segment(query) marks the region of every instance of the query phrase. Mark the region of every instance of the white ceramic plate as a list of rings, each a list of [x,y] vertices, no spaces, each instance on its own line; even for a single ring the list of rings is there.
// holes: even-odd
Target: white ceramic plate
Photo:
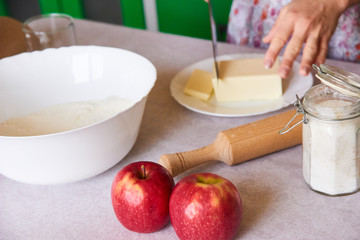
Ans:
[[[291,74],[285,82],[287,82],[287,86],[285,86],[285,92],[282,97],[272,100],[262,100],[244,101],[225,103],[220,103],[216,101],[215,96],[213,96],[206,102],[194,97],[183,94],[183,90],[186,83],[194,69],[199,69],[210,72],[212,71],[213,59],[209,58],[190,65],[181,71],[172,79],[170,87],[171,94],[178,103],[193,111],[208,115],[226,117],[235,117],[256,115],[278,110],[296,102],[296,94],[300,98],[304,96],[305,92],[313,85],[313,78],[311,74],[305,77],[298,74],[300,65],[298,62],[294,62],[293,68]],[[258,54],[234,54],[230,55],[223,55],[218,57],[218,60],[229,60],[243,58],[247,58],[264,57],[264,55]]]

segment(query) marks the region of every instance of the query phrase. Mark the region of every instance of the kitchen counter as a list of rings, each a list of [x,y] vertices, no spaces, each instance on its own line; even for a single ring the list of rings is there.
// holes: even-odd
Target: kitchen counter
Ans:
[[[86,180],[69,184],[50,186],[31,185],[17,182],[0,175],[0,240],[89,239],[144,239],[161,240],[178,239],[170,223],[162,230],[149,234],[139,234],[125,229],[117,220],[112,208],[110,190],[113,178],[120,169],[131,162],[140,161],[157,161],[162,154],[187,151],[206,146],[214,140],[218,132],[264,118],[292,108],[291,106],[275,112],[248,117],[235,117],[229,118],[209,116],[191,111],[178,104],[171,96],[169,88],[172,78],[182,69],[196,62],[212,56],[211,41],[128,28],[120,26],[83,20],[76,20],[75,25],[79,44],[108,46],[126,49],[142,55],[150,60],[157,69],[158,79],[148,99],[138,139],[130,153],[120,162],[108,171]],[[302,149],[300,145],[233,166],[228,166],[221,162],[210,162],[192,169],[176,177],[175,183],[188,174],[200,172],[211,172],[222,176],[232,181],[240,193],[243,203],[243,217],[240,230],[236,239],[303,239],[322,240],[331,239],[354,240],[360,239],[360,193],[339,197],[328,197],[312,191],[305,183],[302,172]],[[219,55],[235,53],[265,53],[261,50],[219,43],[218,47]],[[359,74],[360,64],[329,60],[326,62]]]

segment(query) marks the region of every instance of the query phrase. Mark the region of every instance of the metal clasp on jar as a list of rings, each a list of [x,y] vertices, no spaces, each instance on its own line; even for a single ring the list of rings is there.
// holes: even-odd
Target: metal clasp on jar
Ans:
[[[279,134],[284,134],[288,132],[294,128],[298,125],[302,123],[306,124],[308,123],[308,119],[306,117],[306,111],[305,111],[299,98],[297,94],[296,96],[297,100],[294,104],[295,108],[296,108],[297,112],[291,120],[286,124],[284,128],[279,131]],[[296,118],[298,114],[303,114],[303,119],[295,124],[289,128],[288,128],[292,121]]]

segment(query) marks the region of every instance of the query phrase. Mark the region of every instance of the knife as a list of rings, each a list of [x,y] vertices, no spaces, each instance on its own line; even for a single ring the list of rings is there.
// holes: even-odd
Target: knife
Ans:
[[[219,80],[219,71],[217,59],[217,35],[216,24],[213,15],[213,9],[212,5],[211,0],[208,0],[208,6],[210,22],[211,32],[212,46],[213,58],[215,70],[215,73],[217,81]]]

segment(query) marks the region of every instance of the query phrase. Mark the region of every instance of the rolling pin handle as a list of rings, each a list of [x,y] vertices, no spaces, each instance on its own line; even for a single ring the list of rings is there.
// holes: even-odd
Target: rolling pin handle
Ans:
[[[203,163],[211,161],[214,161],[218,159],[218,150],[214,144],[211,144],[202,148],[184,152],[168,154],[162,154],[159,160],[159,164],[165,167],[172,175],[174,177],[185,171]]]
[[[213,143],[205,147],[186,152],[168,154],[164,154],[159,158],[159,163],[169,170],[173,177],[189,169],[206,162],[211,161],[221,161],[229,165],[233,165],[271,153],[297,145],[302,143],[302,129],[300,124],[302,120],[296,113],[295,109],[253,122],[240,126],[220,132]],[[294,130],[285,135],[280,135],[279,131],[283,126],[284,122],[288,121],[294,115],[293,121],[299,121],[300,127],[294,128]]]

